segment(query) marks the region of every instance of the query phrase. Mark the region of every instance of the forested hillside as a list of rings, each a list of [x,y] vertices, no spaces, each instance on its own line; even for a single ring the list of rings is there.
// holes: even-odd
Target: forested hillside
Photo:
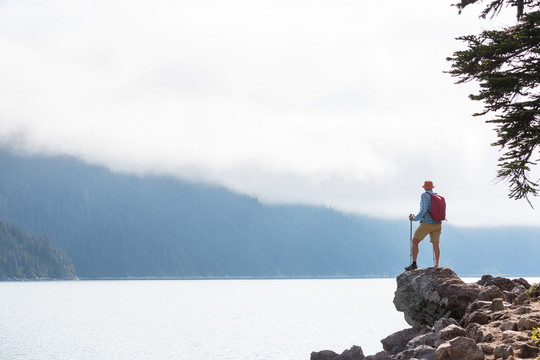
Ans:
[[[234,193],[220,187],[196,184],[169,177],[142,176],[114,173],[102,167],[88,165],[71,158],[26,157],[13,155],[7,151],[0,151],[0,218],[29,230],[35,234],[48,236],[54,245],[66,251],[73,261],[79,278],[131,277],[222,277],[337,276],[396,276],[409,261],[409,220],[395,221],[348,215],[323,207],[266,205],[251,197]],[[538,271],[534,257],[537,249],[538,229],[520,229],[519,237],[511,243],[497,238],[481,229],[476,229],[472,238],[469,229],[458,229],[445,224],[443,235],[441,265],[453,267],[459,274],[506,273],[534,273]],[[422,243],[420,265],[429,266],[431,262],[431,245]],[[513,251],[522,261],[508,261],[508,251]]]
[[[37,239],[31,235],[19,228],[0,221],[0,280],[25,279],[71,279],[76,278],[74,268],[72,262],[64,252],[54,248],[45,237]]]

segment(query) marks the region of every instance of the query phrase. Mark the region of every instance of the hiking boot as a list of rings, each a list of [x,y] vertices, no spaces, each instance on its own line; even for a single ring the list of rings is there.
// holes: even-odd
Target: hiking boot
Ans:
[[[405,268],[406,271],[416,270],[417,268],[417,264],[414,263]]]

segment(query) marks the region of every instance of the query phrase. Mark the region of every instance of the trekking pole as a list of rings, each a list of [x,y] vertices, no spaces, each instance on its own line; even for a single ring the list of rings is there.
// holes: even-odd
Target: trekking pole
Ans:
[[[410,222],[410,249],[409,247],[410,251],[410,265],[412,265],[412,219]]]

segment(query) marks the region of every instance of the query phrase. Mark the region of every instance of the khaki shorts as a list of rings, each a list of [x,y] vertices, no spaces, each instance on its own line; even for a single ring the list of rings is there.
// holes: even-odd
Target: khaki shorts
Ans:
[[[442,231],[442,227],[441,223],[435,224],[431,224],[421,223],[416,230],[413,237],[421,242],[429,233],[430,237],[430,241],[433,243],[438,243],[440,240],[440,236]]]

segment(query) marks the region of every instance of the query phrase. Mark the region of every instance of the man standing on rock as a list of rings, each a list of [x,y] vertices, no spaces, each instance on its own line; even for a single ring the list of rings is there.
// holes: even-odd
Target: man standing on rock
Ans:
[[[417,269],[417,258],[419,251],[419,244],[429,233],[431,244],[432,242],[435,259],[434,267],[438,267],[440,253],[439,242],[442,228],[441,221],[434,220],[430,214],[431,206],[431,196],[433,193],[432,189],[434,188],[433,182],[427,180],[422,187],[426,190],[421,196],[420,210],[417,216],[409,215],[409,221],[420,221],[420,224],[416,230],[412,239],[411,252],[413,260],[412,264],[404,269],[408,271]]]

